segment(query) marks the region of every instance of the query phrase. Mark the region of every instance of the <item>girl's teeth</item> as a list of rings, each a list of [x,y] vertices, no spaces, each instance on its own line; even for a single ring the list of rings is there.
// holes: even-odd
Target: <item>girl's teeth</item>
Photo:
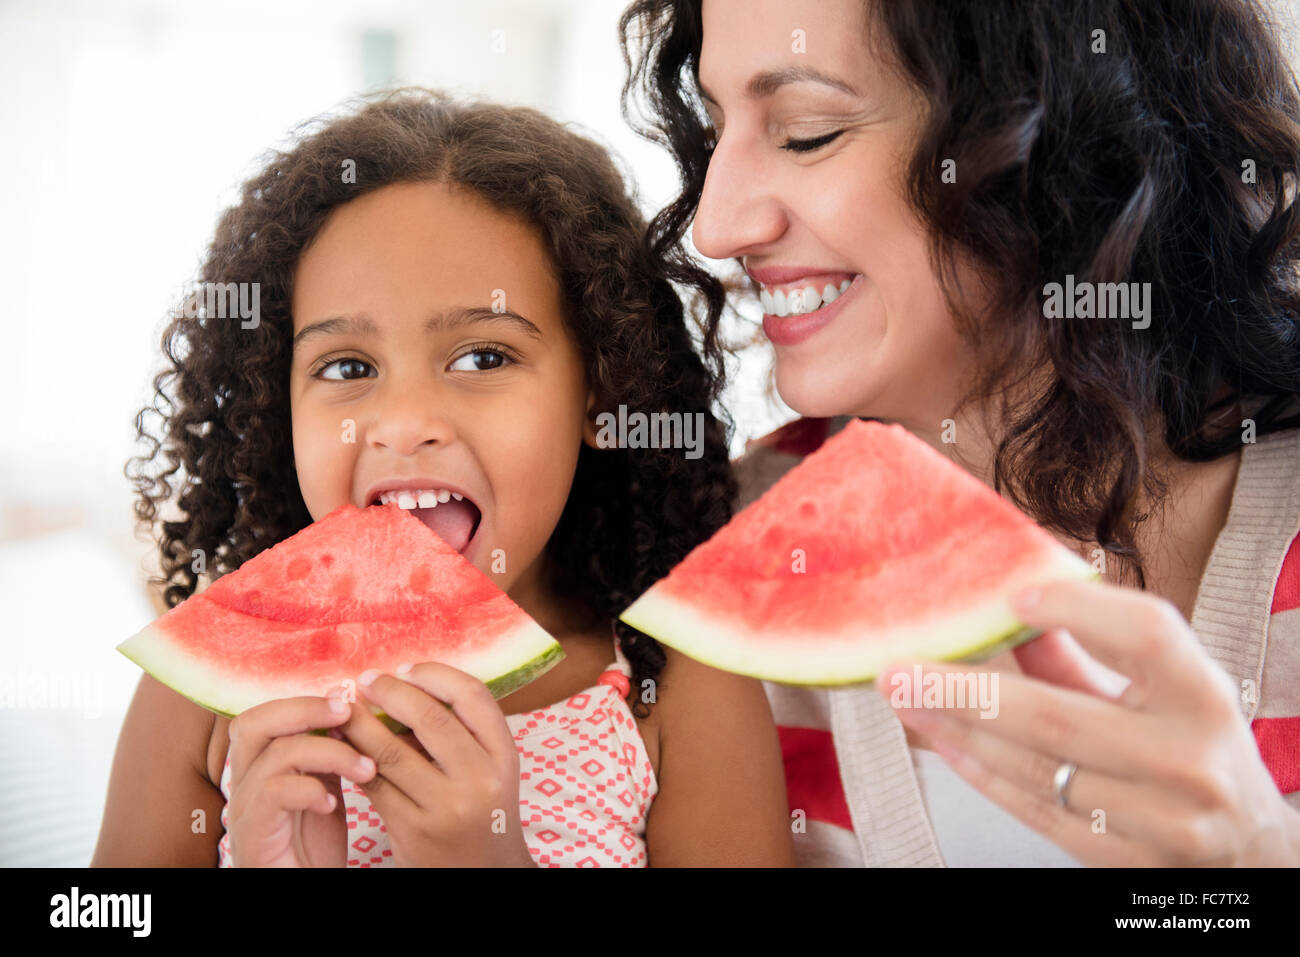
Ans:
[[[458,501],[463,500],[463,495],[444,489],[418,489],[412,490],[388,491],[381,493],[378,499],[379,504],[384,505],[395,503],[401,508],[407,510],[418,508],[425,509],[434,508],[440,503],[447,502],[453,497]]]
[[[845,292],[853,280],[845,279],[837,286],[827,282],[820,292],[812,286],[793,289],[787,294],[783,289],[772,293],[764,288],[760,288],[760,299],[764,313],[781,317],[806,314],[814,311],[832,302]]]

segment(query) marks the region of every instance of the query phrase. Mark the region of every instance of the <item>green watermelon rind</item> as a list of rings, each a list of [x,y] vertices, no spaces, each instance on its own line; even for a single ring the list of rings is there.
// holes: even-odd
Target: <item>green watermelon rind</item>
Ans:
[[[157,621],[117,646],[117,650],[161,683],[201,707],[231,720],[245,709],[276,698],[322,694],[328,689],[323,686],[313,689],[284,685],[272,694],[245,693],[240,704],[219,704],[202,699],[222,697],[184,690],[196,687],[197,682],[177,673],[177,664],[183,664],[187,653],[169,648],[166,633],[156,627]],[[530,620],[523,622],[493,647],[498,650],[532,642],[531,656],[511,669],[482,677],[483,667],[476,668],[473,660],[459,662],[460,669],[480,678],[498,700],[538,678],[565,657],[562,647],[536,623]],[[393,733],[404,733],[410,729],[373,706],[372,711]],[[212,669],[212,663],[200,664],[193,665],[193,673],[207,673],[222,680]],[[309,733],[326,734],[328,729],[318,729]]]
[[[621,620],[666,645],[710,667],[781,684],[810,687],[827,687],[873,683],[881,668],[895,661],[922,660],[977,663],[1039,636],[1043,630],[1028,627],[1013,616],[1007,596],[1033,585],[1064,580],[1096,581],[1101,575],[1072,551],[1055,545],[1034,573],[1016,575],[978,610],[961,613],[957,627],[951,618],[930,623],[892,641],[875,636],[859,643],[851,638],[828,644],[825,636],[810,628],[803,643],[798,636],[776,636],[791,646],[789,655],[779,655],[774,643],[748,633],[726,637],[733,629],[720,619],[709,620],[706,610],[696,608],[650,589],[620,615]],[[819,650],[829,664],[816,665]]]

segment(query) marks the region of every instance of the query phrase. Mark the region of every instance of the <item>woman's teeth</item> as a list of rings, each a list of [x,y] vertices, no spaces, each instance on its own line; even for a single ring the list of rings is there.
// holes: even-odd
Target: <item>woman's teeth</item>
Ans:
[[[765,287],[760,288],[760,298],[765,314],[781,317],[810,313],[835,300],[850,287],[852,280],[844,279],[837,288],[833,283],[826,283],[819,292],[815,286],[800,287],[787,291],[777,290],[774,294]]]
[[[434,508],[440,503],[444,503],[453,498],[458,501],[464,500],[462,494],[443,489],[429,489],[427,490],[404,490],[381,493],[378,500],[380,505],[386,505],[395,502],[400,508],[405,510]]]

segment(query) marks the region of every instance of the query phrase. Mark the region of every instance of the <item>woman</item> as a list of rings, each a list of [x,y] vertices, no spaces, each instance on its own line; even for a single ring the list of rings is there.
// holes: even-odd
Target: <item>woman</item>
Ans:
[[[738,260],[761,298],[781,397],[806,418],[771,437],[745,461],[751,496],[851,415],[901,423],[991,485],[1104,572],[1102,582],[1046,587],[1019,611],[1044,636],[984,665],[1000,674],[1000,719],[980,722],[975,712],[891,710],[887,674],[873,687],[826,693],[768,686],[785,747],[791,805],[814,822],[796,844],[804,864],[1300,864],[1300,543],[1300,290],[1300,227],[1293,201],[1300,176],[1300,94],[1260,8],[1247,0],[1035,0],[977,5],[960,0],[639,0],[625,12],[621,28],[632,71],[624,96],[640,91],[654,119],[648,133],[671,148],[684,178],[682,194],[652,222],[650,241],[663,250],[692,224],[695,247],[708,258]],[[682,262],[678,277],[704,290],[712,306],[706,347],[716,348],[724,292]]]

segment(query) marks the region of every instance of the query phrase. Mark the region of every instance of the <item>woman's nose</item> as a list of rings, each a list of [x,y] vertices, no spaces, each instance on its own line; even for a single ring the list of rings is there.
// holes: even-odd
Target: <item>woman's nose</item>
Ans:
[[[725,134],[719,141],[710,161],[693,225],[692,238],[696,249],[704,256],[714,259],[736,258],[780,237],[788,226],[782,205],[773,194],[770,173],[754,154],[755,150],[748,142],[738,139],[728,140]]]
[[[372,409],[365,436],[366,443],[373,448],[386,450],[408,457],[427,444],[443,445],[451,443],[457,435],[452,408],[445,398],[439,396],[435,390],[407,384],[392,383],[384,391],[383,395]]]

